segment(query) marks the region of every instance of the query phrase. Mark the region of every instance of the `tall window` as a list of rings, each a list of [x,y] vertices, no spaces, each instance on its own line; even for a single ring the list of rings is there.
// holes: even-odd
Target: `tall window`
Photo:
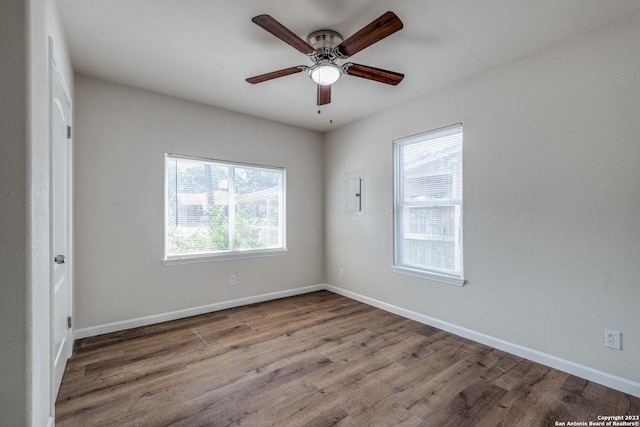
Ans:
[[[464,283],[463,275],[462,226],[462,144],[463,138],[462,123],[448,127],[400,139],[394,141],[394,170],[395,176],[394,199],[394,266],[397,271],[404,272],[460,285]]]
[[[241,164],[166,154],[165,259],[173,259],[227,256],[237,254],[267,253],[285,249],[285,228],[284,224],[285,204],[285,172],[283,168],[269,167]]]

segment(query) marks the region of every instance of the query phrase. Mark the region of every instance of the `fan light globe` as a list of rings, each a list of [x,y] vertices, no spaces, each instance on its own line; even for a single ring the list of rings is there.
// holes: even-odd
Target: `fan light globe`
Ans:
[[[312,67],[309,71],[310,76],[313,81],[320,85],[330,85],[336,82],[340,78],[341,74],[341,69],[337,65],[330,63],[324,64],[318,64]]]

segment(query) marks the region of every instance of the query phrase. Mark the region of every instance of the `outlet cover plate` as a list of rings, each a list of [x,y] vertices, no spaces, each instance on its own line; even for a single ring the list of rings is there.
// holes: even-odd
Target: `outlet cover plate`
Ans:
[[[605,330],[605,347],[611,348],[614,349],[621,350],[621,333],[617,331],[607,330]]]

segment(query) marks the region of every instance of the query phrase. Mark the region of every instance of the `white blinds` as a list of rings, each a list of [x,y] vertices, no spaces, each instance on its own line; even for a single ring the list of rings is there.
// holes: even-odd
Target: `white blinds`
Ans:
[[[231,163],[167,155],[166,160],[166,258],[266,249],[284,248],[284,169]]]
[[[431,273],[438,277],[449,278],[454,281],[462,279],[462,124],[457,125],[401,139],[395,141],[395,203],[394,212],[395,266],[419,272]]]

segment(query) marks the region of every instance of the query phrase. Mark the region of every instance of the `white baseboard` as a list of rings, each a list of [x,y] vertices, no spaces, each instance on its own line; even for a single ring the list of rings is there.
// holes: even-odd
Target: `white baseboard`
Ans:
[[[48,418],[47,427],[54,427],[55,425],[55,421],[53,417],[50,417]]]
[[[640,398],[640,383],[604,372],[570,361],[481,333],[462,327],[428,316],[408,310],[337,287],[327,284],[324,288],[329,291],[364,303],[401,316],[454,334],[484,344],[547,366],[635,396]]]
[[[91,327],[79,329],[74,332],[74,340],[133,328],[226,309],[266,301],[322,290],[326,290],[361,302],[404,317],[507,352],[527,359],[635,396],[640,398],[640,383],[601,371],[570,361],[497,338],[428,316],[399,307],[328,284],[319,284],[299,288],[237,299],[186,309]]]
[[[99,335],[153,324],[222,310],[235,307],[287,297],[326,289],[324,284],[319,284],[299,288],[231,300],[175,311],[153,315],[122,321],[96,326],[78,329],[74,333],[74,339],[80,339]]]

